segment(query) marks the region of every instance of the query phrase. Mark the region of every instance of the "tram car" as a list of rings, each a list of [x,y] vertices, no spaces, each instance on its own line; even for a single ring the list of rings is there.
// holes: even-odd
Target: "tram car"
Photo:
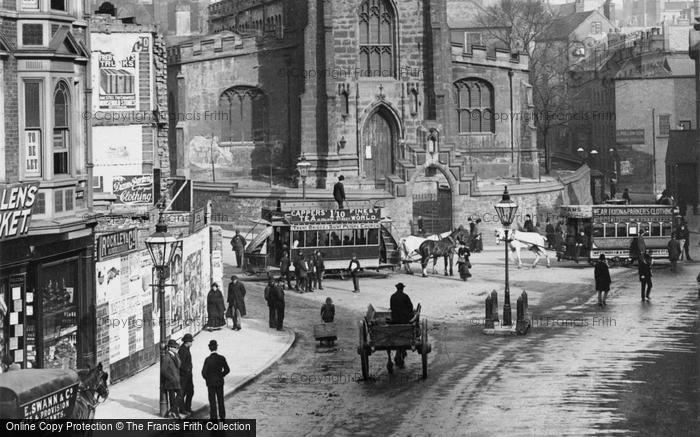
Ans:
[[[628,264],[635,261],[632,257],[630,250],[634,238],[642,234],[647,251],[654,258],[668,258],[668,251],[667,247],[673,233],[680,227],[681,217],[677,207],[662,205],[626,205],[605,204],[601,205],[568,205],[560,207],[560,215],[563,220],[563,246],[557,249],[559,258],[581,260],[594,264],[602,253],[607,259],[616,264]],[[576,236],[584,231],[584,245],[576,248]]]
[[[323,256],[326,276],[336,274],[342,278],[348,268],[352,256],[356,255],[362,268],[378,270],[385,268],[395,269],[400,263],[400,255],[397,243],[391,232],[391,220],[382,217],[380,208],[334,209],[302,209],[285,211],[263,208],[260,219],[255,222],[264,226],[245,248],[246,272],[257,275],[266,274],[275,275],[279,273],[280,262],[285,251],[289,252],[293,270],[293,263],[302,253],[307,261],[319,250]]]

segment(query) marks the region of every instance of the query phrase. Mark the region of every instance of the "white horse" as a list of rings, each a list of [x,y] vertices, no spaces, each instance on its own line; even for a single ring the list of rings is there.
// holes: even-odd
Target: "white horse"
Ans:
[[[445,238],[452,232],[446,232],[444,233],[431,235],[427,237],[408,236],[400,239],[399,242],[399,249],[402,263],[407,274],[414,274],[410,267],[410,263],[415,262],[422,262],[422,256],[419,249],[422,243],[428,240],[438,241],[443,238]],[[435,273],[435,261],[433,264],[433,273]]]
[[[521,249],[527,249],[535,254],[535,259],[531,267],[536,268],[541,256],[545,257],[547,264],[547,268],[550,268],[550,260],[546,250],[547,246],[546,238],[538,233],[534,232],[523,232],[511,230],[509,237],[509,246],[512,252],[515,252],[517,261],[518,268],[522,268],[522,262],[520,254]],[[495,234],[497,238],[497,244],[505,240],[505,233],[502,228],[496,229]]]

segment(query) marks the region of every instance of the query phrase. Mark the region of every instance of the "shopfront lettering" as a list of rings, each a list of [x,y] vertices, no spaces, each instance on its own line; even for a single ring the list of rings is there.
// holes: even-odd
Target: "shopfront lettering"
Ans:
[[[36,200],[39,187],[39,183],[27,183],[4,186],[1,190],[0,199],[0,240],[13,238],[21,236],[27,233],[30,225],[32,210]]]
[[[55,393],[40,398],[22,406],[24,419],[33,419],[37,420],[48,419],[57,419],[66,418],[68,414],[72,409],[77,393],[77,385],[64,388]]]
[[[111,256],[123,254],[124,253],[136,249],[137,245],[138,232],[136,228],[129,229],[98,236],[98,260]]]

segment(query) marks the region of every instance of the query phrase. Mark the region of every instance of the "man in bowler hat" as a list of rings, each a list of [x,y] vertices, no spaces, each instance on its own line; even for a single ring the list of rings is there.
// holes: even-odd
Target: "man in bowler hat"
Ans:
[[[182,339],[182,344],[178,350],[178,354],[180,361],[180,381],[182,393],[182,403],[180,412],[187,415],[192,414],[191,405],[194,392],[192,369],[192,359],[190,351],[190,348],[193,342],[193,336],[187,332]]]
[[[165,417],[181,419],[180,413],[180,392],[181,388],[180,379],[180,360],[177,353],[178,349],[177,341],[170,339],[167,344],[167,352],[164,360],[161,365],[161,383],[162,389],[166,391],[169,403],[169,409]]]
[[[343,175],[338,176],[338,182],[334,185],[333,194],[334,198],[338,204],[338,209],[343,209],[343,203],[345,200],[345,192],[343,183],[344,179]]]
[[[202,371],[202,375],[206,382],[210,407],[210,420],[225,420],[225,410],[223,389],[224,385],[224,377],[231,372],[225,358],[217,353],[218,345],[216,340],[210,340],[208,347],[211,352],[210,356],[205,359]],[[218,417],[217,414],[217,405],[218,407]]]

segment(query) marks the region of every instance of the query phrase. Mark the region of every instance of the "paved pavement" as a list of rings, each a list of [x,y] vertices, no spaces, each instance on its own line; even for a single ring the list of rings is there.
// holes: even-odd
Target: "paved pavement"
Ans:
[[[232,372],[226,377],[224,395],[228,396],[252,380],[282,357],[294,343],[295,332],[287,327],[283,332],[268,328],[267,314],[260,311],[256,314],[249,311],[247,317],[242,320],[242,331],[236,331],[226,328],[214,332],[202,331],[195,335],[191,351],[193,359],[193,377],[195,389],[192,405],[194,411],[208,417],[208,399],[206,386],[201,374],[204,359],[209,355],[208,344],[211,339],[216,339],[219,346],[218,352],[226,357]],[[117,418],[152,419],[159,417],[159,365],[155,364],[131,377],[110,386],[110,395],[107,401],[97,408],[95,417],[103,419]],[[241,272],[232,266],[233,256],[229,242],[232,234],[224,238],[224,279],[223,290],[227,289],[230,275]]]

